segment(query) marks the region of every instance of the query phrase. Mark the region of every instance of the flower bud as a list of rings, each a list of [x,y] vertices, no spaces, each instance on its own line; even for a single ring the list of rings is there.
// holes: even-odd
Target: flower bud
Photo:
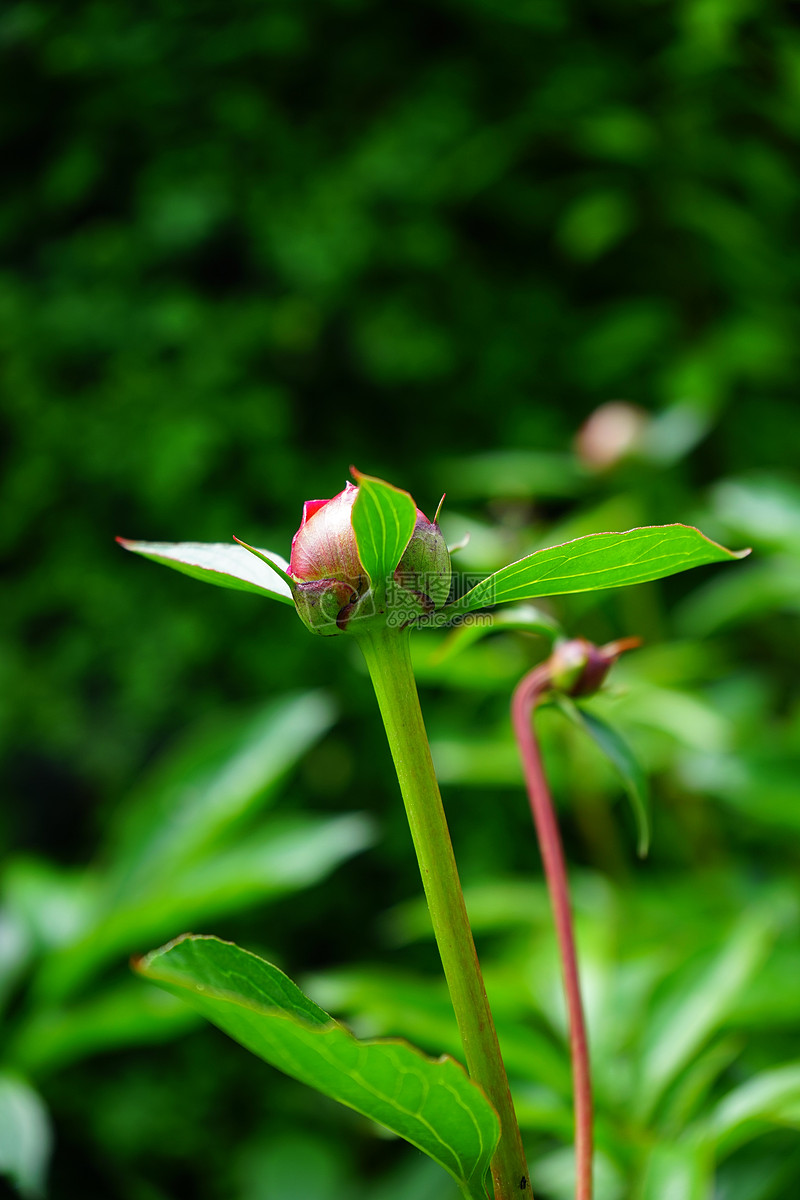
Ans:
[[[438,525],[429,521],[418,508],[416,523],[408,544],[394,572],[392,594],[387,620],[393,624],[405,624],[416,617],[430,614],[443,606],[448,598],[451,580],[451,568],[450,555]]]
[[[600,647],[581,637],[558,643],[549,659],[551,687],[573,697],[582,697],[594,694],[600,689],[610,669],[623,651],[640,645],[640,639],[635,637],[622,639]]]
[[[450,587],[450,556],[438,525],[429,521],[419,509],[411,537],[378,606],[367,573],[360,560],[352,520],[353,506],[358,494],[358,487],[348,482],[344,490],[330,500],[312,500],[305,503],[301,525],[293,540],[288,574],[295,581],[294,600],[299,614],[309,629],[328,637],[343,632],[359,633],[380,624],[398,628],[443,606],[447,599]]]

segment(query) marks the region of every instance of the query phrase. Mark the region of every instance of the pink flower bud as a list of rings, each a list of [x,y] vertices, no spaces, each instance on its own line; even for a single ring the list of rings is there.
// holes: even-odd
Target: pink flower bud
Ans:
[[[447,601],[450,585],[450,558],[441,530],[418,509],[415,528],[399,562],[380,608],[376,607],[368,576],[360,560],[352,520],[353,506],[358,494],[358,487],[348,482],[344,490],[330,500],[312,500],[305,503],[300,527],[293,540],[288,574],[296,581],[294,596],[298,613],[312,631],[329,636],[346,631],[356,633],[366,628],[365,622],[400,627],[441,607]]]
[[[289,574],[299,582],[333,580],[349,584],[356,591],[364,574],[358,555],[356,541],[351,522],[352,510],[359,489],[349,481],[343,491],[330,500],[313,500],[305,502],[301,524],[292,541]]]

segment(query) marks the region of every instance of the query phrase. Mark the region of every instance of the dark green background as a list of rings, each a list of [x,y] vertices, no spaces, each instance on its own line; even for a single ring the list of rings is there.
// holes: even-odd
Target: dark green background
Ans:
[[[652,644],[694,646],[687,686],[715,686],[739,724],[730,754],[751,757],[752,790],[732,805],[687,769],[669,778],[673,803],[694,797],[689,822],[664,822],[652,867],[686,883],[708,860],[750,878],[796,871],[798,819],[790,814],[797,713],[797,389],[800,34],[796,5],[748,0],[426,0],[296,0],[30,3],[8,3],[1,14],[3,163],[0,288],[4,569],[0,706],[5,792],[0,834],[11,851],[79,867],[91,857],[123,792],[165,746],[204,717],[301,686],[324,685],[337,694],[345,716],[292,787],[288,806],[371,808],[383,823],[379,848],[280,920],[289,966],[300,971],[386,950],[365,915],[415,893],[414,872],[374,709],[349,645],[314,642],[288,609],[194,584],[118,552],[113,536],[226,541],[231,533],[286,554],[305,499],[339,491],[350,463],[410,489],[429,516],[445,490],[453,527],[480,521],[498,529],[495,552],[476,538],[465,566],[493,567],[542,543],[613,524],[689,521],[734,545],[755,544],[743,595],[723,593],[681,624],[672,617],[692,588],[712,586],[711,570],[622,596],[554,605],[570,631],[600,638],[639,632]],[[70,1196],[81,1165],[106,1147],[93,1194],[137,1198],[235,1195],[188,1160],[204,1152],[197,1128],[170,1158],[170,1137],[145,1126],[129,1138],[68,1114],[67,1094],[85,1087],[78,1072],[49,1097],[61,1119],[53,1196]],[[490,785],[452,817],[468,877],[532,869],[524,813],[497,815]],[[645,430],[635,451],[605,471],[591,470],[572,449],[581,422],[610,399],[638,407]],[[156,1058],[93,1064],[96,1105],[108,1092],[151,1104]],[[206,1055],[225,1095],[241,1059],[197,1034],[172,1050],[170,1075],[197,1077]],[[482,710],[470,691],[443,699],[441,679],[424,702],[450,736],[468,738]],[[568,828],[568,848],[578,863],[613,875],[619,859]],[[795,1029],[792,1045],[770,1045],[761,1057],[772,1063],[799,1053]],[[185,1085],[173,1102],[203,1109],[202,1094]],[[143,1169],[153,1138],[167,1167]],[[490,702],[499,723],[512,680]],[[280,1200],[254,1184],[247,1200]],[[520,668],[542,651],[524,641]],[[775,819],[760,823],[759,795]]]

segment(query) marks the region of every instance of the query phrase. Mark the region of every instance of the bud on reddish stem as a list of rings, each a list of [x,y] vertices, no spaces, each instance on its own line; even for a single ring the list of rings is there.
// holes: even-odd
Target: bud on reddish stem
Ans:
[[[358,487],[348,482],[344,490],[330,500],[314,500],[305,502],[301,524],[292,541],[289,575],[295,582],[294,595],[297,611],[309,629],[327,637],[344,631],[358,634],[379,624],[400,627],[443,606],[448,597],[450,585],[450,559],[446,544],[438,526],[417,509],[415,528],[387,587],[385,598],[378,607],[366,570],[361,562],[352,521],[353,506],[358,495]]]
[[[583,697],[594,694],[603,684],[610,668],[624,651],[639,646],[642,640],[637,637],[627,637],[598,648],[586,639],[580,637],[558,643],[549,659],[551,687],[573,697]]]

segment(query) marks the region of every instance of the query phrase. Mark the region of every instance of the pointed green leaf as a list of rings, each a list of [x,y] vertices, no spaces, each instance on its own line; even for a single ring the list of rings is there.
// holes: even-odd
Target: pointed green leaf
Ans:
[[[15,1067],[34,1076],[49,1075],[92,1056],[126,1048],[165,1042],[199,1026],[202,1018],[174,996],[154,986],[142,986],[141,981],[125,978],[123,983],[115,983],[94,990],[83,1000],[63,1006],[32,1005],[26,1018],[15,1029],[5,1051]]]
[[[352,514],[352,523],[360,560],[370,580],[373,590],[380,595],[387,579],[396,568],[411,537],[416,520],[416,505],[409,494],[381,480],[361,473],[353,468],[352,472],[359,488]]]
[[[698,970],[692,968],[672,981],[671,986],[662,996],[651,1017],[647,1044],[640,1055],[638,1093],[633,1102],[635,1109],[645,1121],[658,1109],[665,1091],[724,1021],[745,985],[758,975],[774,940],[780,916],[771,902],[747,913],[725,939],[720,953]]]
[[[260,594],[293,605],[291,590],[287,583],[265,562],[239,544],[182,542],[176,543],[158,543],[117,538],[118,543],[126,549],[175,569],[196,579],[227,588]],[[258,552],[274,560],[285,572],[289,564],[280,556],[267,550]]]
[[[774,1069],[761,1072],[730,1092],[712,1112],[709,1123],[709,1137],[717,1147],[722,1143],[727,1154],[764,1129],[765,1123],[788,1127],[800,1128],[800,1062],[796,1061]]]
[[[702,565],[744,557],[750,550],[732,552],[710,540],[693,526],[676,525],[636,528],[624,532],[591,534],[560,545],[538,551],[493,573],[443,612],[452,615],[503,602],[528,600],[544,596],[595,590],[650,581]]]
[[[108,960],[125,960],[134,949],[170,935],[174,930],[275,900],[281,896],[312,886],[375,839],[369,819],[363,814],[351,813],[328,817],[272,818],[236,846],[219,848],[216,853],[194,862],[179,863],[173,872],[138,881],[146,886],[127,900],[121,895],[113,909],[77,943],[63,948],[44,977],[51,989],[71,990]]]
[[[620,776],[630,800],[637,830],[637,850],[640,857],[647,856],[650,840],[649,791],[646,775],[631,749],[616,729],[593,713],[577,705],[568,697],[560,695],[555,698],[556,705],[577,727],[585,731],[615,768]]]
[[[169,886],[170,877],[187,862],[201,855],[214,857],[245,822],[259,816],[274,799],[279,785],[309,751],[330,729],[338,714],[331,698],[322,690],[282,693],[254,709],[216,716],[187,732],[180,743],[155,764],[153,770],[138,783],[127,800],[118,807],[114,821],[110,864],[116,897],[128,899],[141,891],[144,880],[161,880],[161,886]]]
[[[270,1064],[375,1121],[409,1141],[443,1166],[459,1183],[468,1200],[485,1200],[486,1192],[483,1181],[499,1137],[499,1120],[484,1094],[452,1058],[432,1060],[408,1044],[395,1040],[360,1041],[322,1010],[274,966],[252,954],[216,938],[187,935],[138,961],[140,973],[186,1000],[229,1035]]]

